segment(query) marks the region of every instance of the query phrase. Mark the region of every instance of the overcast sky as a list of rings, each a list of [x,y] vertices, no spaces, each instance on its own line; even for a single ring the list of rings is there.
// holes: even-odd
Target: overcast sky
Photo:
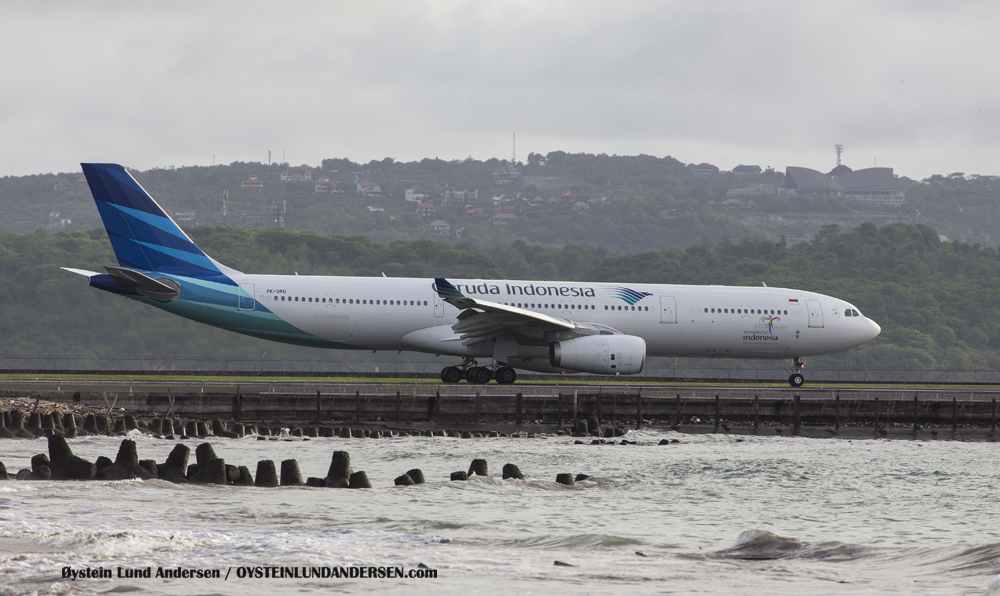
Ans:
[[[80,161],[110,161],[140,168],[268,160],[318,165],[324,157],[347,157],[357,162],[392,157],[398,160],[510,157],[513,131],[517,132],[517,157],[552,151],[669,155],[686,162],[711,162],[727,170],[741,163],[782,168],[792,164],[829,171],[835,164],[834,144],[844,144],[843,162],[855,169],[879,164],[916,179],[937,173],[1000,174],[1000,2],[863,1],[677,2],[578,1],[222,2],[5,2],[0,14],[0,176],[79,170]]]

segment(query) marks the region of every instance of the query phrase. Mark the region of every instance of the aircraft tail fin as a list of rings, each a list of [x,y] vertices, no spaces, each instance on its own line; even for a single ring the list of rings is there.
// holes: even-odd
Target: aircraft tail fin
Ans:
[[[218,264],[201,251],[156,202],[121,165],[84,163],[82,167],[120,266],[144,271],[173,271],[196,277],[215,276],[223,273]]]

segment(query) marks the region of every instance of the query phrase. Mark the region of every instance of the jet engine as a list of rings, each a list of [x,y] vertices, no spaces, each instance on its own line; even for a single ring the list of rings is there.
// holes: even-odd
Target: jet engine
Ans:
[[[641,337],[626,335],[590,335],[550,344],[549,355],[550,364],[554,367],[596,374],[636,374],[642,371],[646,353],[646,343]]]

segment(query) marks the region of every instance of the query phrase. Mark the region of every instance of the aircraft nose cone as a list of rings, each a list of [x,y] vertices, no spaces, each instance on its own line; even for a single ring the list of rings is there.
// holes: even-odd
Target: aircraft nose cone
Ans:
[[[881,327],[877,323],[872,320],[868,319],[868,322],[870,326],[869,335],[866,339],[867,342],[877,337],[881,332]]]

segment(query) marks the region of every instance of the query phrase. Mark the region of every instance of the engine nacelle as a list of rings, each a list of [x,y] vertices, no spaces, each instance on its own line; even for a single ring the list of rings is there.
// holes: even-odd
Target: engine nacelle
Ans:
[[[590,335],[550,344],[549,360],[553,367],[597,374],[636,374],[642,371],[646,353],[646,343],[641,337],[626,335]]]

